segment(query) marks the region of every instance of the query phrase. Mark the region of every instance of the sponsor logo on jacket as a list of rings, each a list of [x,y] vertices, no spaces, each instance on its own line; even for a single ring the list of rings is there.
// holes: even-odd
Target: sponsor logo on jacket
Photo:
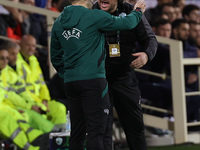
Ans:
[[[81,35],[82,31],[76,28],[72,28],[71,30],[65,30],[62,34],[66,40],[71,39],[69,38],[73,37],[77,39],[79,39]]]

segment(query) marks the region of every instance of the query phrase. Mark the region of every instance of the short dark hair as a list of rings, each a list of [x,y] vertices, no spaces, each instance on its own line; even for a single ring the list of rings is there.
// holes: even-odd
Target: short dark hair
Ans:
[[[20,47],[18,44],[12,41],[6,41],[1,45],[4,47],[1,47],[7,50],[9,50],[11,48]]]
[[[174,29],[180,27],[180,25],[184,23],[189,23],[184,19],[177,19],[173,21],[172,24],[172,29]]]
[[[7,51],[7,49],[5,49],[3,45],[0,45],[0,52],[4,50],[5,51]]]
[[[191,4],[189,5],[187,5],[183,8],[182,13],[183,18],[186,14],[187,16],[192,12],[190,11],[196,10],[200,10],[200,9],[197,5]]]
[[[54,3],[58,3],[60,1],[58,0],[52,0],[51,4],[52,3],[53,4]]]
[[[198,21],[191,20],[188,22],[191,26],[191,24],[196,25],[200,25],[200,23],[196,22]]]
[[[63,1],[59,9],[60,9],[60,12],[63,11],[64,7],[65,7],[69,5],[71,5],[71,4],[70,0],[63,0]]]
[[[156,27],[156,28],[160,26],[160,25],[171,24],[169,20],[161,18],[157,20],[156,19],[154,27]]]
[[[176,6],[180,0],[173,0],[173,2]]]
[[[167,3],[162,5],[161,6],[161,11],[165,6],[172,7],[174,8],[176,6],[172,3]]]

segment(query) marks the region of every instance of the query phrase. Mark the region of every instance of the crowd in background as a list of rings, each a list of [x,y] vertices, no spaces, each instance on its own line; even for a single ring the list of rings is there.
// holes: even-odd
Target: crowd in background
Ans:
[[[151,8],[146,10],[145,15],[156,35],[168,38],[182,41],[183,45],[183,58],[196,58],[200,57],[199,53],[200,51],[200,45],[199,41],[200,37],[200,9],[198,5],[190,4],[186,4],[185,0],[169,0],[161,1],[163,0],[158,0],[158,4],[155,8]],[[169,45],[159,43],[157,53],[152,62],[149,63],[143,68],[155,72],[168,75],[166,79],[162,79],[157,77],[149,76],[143,76],[138,75],[140,82],[142,97],[151,100],[152,105],[167,109],[172,111],[172,95],[170,64],[170,52],[171,50],[175,51],[177,49],[170,49]],[[187,92],[195,91],[199,91],[198,78],[198,72],[197,66],[184,66],[185,88]],[[200,96],[186,96],[187,110],[187,122],[199,121]],[[169,117],[168,115],[162,114],[158,114],[164,117]]]
[[[40,150],[38,149],[47,150],[49,147],[49,132],[61,132],[66,130],[66,107],[63,103],[59,102],[52,97],[51,97],[47,82],[49,80],[48,61],[47,38],[47,30],[46,18],[38,14],[34,14],[30,12],[19,10],[15,8],[5,7],[1,7],[0,22],[0,35],[13,39],[12,41],[0,40],[0,115],[0,139],[9,139],[16,144],[19,148],[23,149]],[[29,5],[36,6],[54,11],[61,12],[60,8],[65,6],[60,5],[69,5],[64,2],[60,3],[62,1],[55,1],[15,0],[12,2],[20,2]],[[37,49],[37,44],[42,45],[42,47]]]
[[[53,120],[51,115],[44,115],[42,112],[52,109],[54,109],[49,107],[56,104],[60,107],[60,111],[66,114],[66,110],[61,106],[65,101],[64,87],[62,79],[56,74],[51,80],[49,76],[49,68],[47,34],[47,29],[46,18],[38,14],[34,14],[30,12],[20,10],[13,8],[0,6],[0,35],[11,38],[15,42],[5,42],[4,40],[0,40],[0,62],[7,58],[7,61],[4,61],[4,66],[0,64],[1,76],[4,69],[9,67],[18,73],[20,78],[24,75],[23,68],[16,69],[16,65],[11,65],[12,55],[16,60],[16,64],[20,65],[24,63],[32,69],[26,71],[30,74],[36,75],[28,77],[36,79],[34,81],[30,81],[25,77],[22,82],[24,83],[25,89],[29,82],[34,82],[34,88],[39,86],[36,96],[30,91],[34,89],[29,88],[27,94],[30,98],[25,97],[16,92],[14,93],[22,96],[21,100],[17,103],[10,99],[6,101],[14,105],[11,110],[20,112],[21,110],[25,111],[32,110],[39,113],[46,120],[42,120],[49,123],[50,129],[41,129],[39,124],[33,126],[30,122],[25,125],[19,125],[23,127],[28,126],[34,127],[37,133],[36,139],[40,135],[55,130],[62,130],[62,126],[54,126],[56,125],[65,123],[66,119],[57,122]],[[156,35],[168,38],[182,41],[184,58],[195,58],[200,57],[200,6],[193,4],[186,4],[186,0],[157,0],[157,6],[146,10],[145,15]],[[170,51],[175,49],[170,49],[169,45],[159,43],[157,53],[154,59],[142,68],[155,72],[168,75],[166,79],[137,73],[138,75],[142,97],[151,102],[151,105],[172,110],[172,94],[170,64]],[[62,12],[63,8],[71,3],[67,0],[11,0],[14,2],[19,3],[18,2],[47,9],[58,12]],[[197,66],[188,66],[184,68],[185,78],[185,86],[186,91],[195,91],[199,90],[198,80],[198,70]],[[200,119],[199,113],[200,103],[200,96],[187,96],[186,100],[187,106],[187,116],[188,122],[199,121]],[[9,83],[9,80],[1,77],[1,83],[8,81],[10,88],[16,88],[16,83]],[[44,89],[50,94],[47,99],[40,93]],[[157,115],[164,117],[171,117],[171,115],[154,113]],[[45,99],[49,100],[54,99],[59,100],[61,103],[54,101],[49,102],[43,101]],[[18,104],[26,103],[30,104],[30,108]],[[135,4],[137,0],[126,0],[130,3]],[[35,85],[36,80],[41,80],[40,85]],[[30,140],[28,139],[24,142],[32,143],[34,139]],[[37,48],[36,44],[42,45],[42,48]],[[138,43],[137,50],[140,51],[141,47]],[[35,68],[39,68],[40,72],[37,74]],[[5,112],[12,116],[10,110]],[[4,46],[9,44],[8,43],[14,47]],[[35,63],[31,64],[32,58]],[[8,86],[2,85],[5,89]],[[8,92],[10,92],[5,90],[4,95]],[[41,74],[44,78],[40,78]],[[37,96],[39,100],[35,100]],[[40,109],[44,106],[44,110]],[[18,49],[12,51],[14,48]],[[44,83],[45,88],[42,87]],[[65,116],[61,116],[62,119]]]

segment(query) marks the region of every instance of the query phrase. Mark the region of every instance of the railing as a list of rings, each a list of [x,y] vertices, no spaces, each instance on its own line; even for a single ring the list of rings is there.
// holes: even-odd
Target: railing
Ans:
[[[180,144],[178,143],[183,143],[188,141],[188,127],[191,126],[195,126],[200,125],[200,122],[191,123],[187,123],[186,114],[186,96],[193,95],[200,95],[200,92],[185,92],[185,85],[184,70],[184,66],[187,65],[199,65],[200,63],[200,58],[183,58],[183,51],[182,42],[180,41],[165,38],[157,36],[158,41],[162,43],[167,44],[170,46],[170,51],[171,71],[172,87],[173,107],[173,112],[175,120],[174,125],[174,133],[175,143]]]
[[[145,125],[166,129],[174,131],[174,136],[175,142],[176,144],[183,143],[188,141],[188,137],[187,127],[190,126],[200,125],[200,123],[199,122],[195,123],[187,123],[186,116],[186,105],[185,100],[186,102],[185,96],[188,95],[193,95],[200,94],[199,92],[197,92],[185,93],[184,74],[184,65],[199,64],[200,64],[200,59],[183,59],[182,44],[180,41],[178,41],[157,36],[158,41],[162,43],[167,44],[170,46],[171,69],[172,89],[173,97],[173,114],[176,121],[172,122],[171,122],[165,119],[150,115],[146,114],[144,114],[144,119]],[[19,9],[31,12],[40,14],[46,16],[48,25],[47,30],[49,34],[48,35],[48,49],[49,51],[50,43],[50,36],[51,30],[54,20],[59,14],[59,13],[37,7],[32,6],[28,6],[24,4],[11,2],[6,0],[1,0],[0,3],[1,4],[5,6],[18,8]],[[171,113],[172,113],[167,110],[146,105],[142,105],[143,108],[149,109],[162,112]],[[164,79],[168,76],[165,75],[156,73],[141,71],[141,69],[137,69],[136,71],[141,72],[150,73],[150,75],[154,75],[160,77]],[[55,72],[50,62],[50,77],[52,77]]]

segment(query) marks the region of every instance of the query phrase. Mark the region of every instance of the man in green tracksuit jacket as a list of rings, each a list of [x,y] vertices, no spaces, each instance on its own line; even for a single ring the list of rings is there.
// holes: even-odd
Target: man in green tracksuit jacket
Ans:
[[[113,16],[101,10],[91,10],[92,2],[88,0],[73,0],[71,6],[65,7],[60,16],[56,19],[52,29],[51,42],[51,61],[60,76],[64,79],[67,97],[69,106],[71,123],[71,135],[69,143],[70,150],[83,149],[83,142],[86,134],[86,146],[87,150],[104,150],[103,138],[105,133],[106,127],[107,117],[109,113],[109,101],[107,91],[107,83],[105,75],[105,62],[104,35],[102,31],[111,30],[125,30],[133,28],[140,22],[143,10],[146,8],[146,4],[144,0],[140,0],[135,6],[134,10],[127,16],[123,18]],[[120,46],[116,44],[109,48],[112,53],[117,53]]]

